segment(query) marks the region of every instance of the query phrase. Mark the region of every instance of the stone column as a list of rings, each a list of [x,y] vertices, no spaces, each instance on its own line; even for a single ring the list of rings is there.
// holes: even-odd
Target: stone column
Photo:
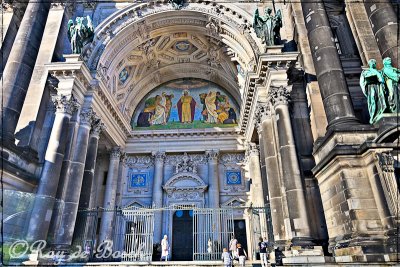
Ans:
[[[154,171],[153,194],[152,200],[153,204],[153,207],[157,208],[161,208],[163,205],[163,189],[162,187],[164,175],[164,160],[166,156],[164,152],[153,152],[154,162]],[[154,243],[158,243],[161,242],[162,236],[162,219],[163,215],[162,212],[155,212],[154,217],[155,224],[154,225]]]
[[[43,96],[46,94],[45,87],[48,69],[44,65],[51,63],[57,49],[57,43],[60,43],[60,38],[62,41],[66,33],[68,17],[71,12],[67,12],[67,10],[72,11],[71,9],[72,2],[63,4],[57,3],[53,3],[49,12],[44,30],[43,31],[43,36],[32,73],[32,77],[27,88],[26,96],[16,128],[15,132],[16,144],[19,146],[31,149],[36,152],[38,149],[38,140],[41,135],[41,131],[45,115],[45,110],[42,103]]]
[[[250,177],[252,179],[251,188],[251,199],[253,207],[261,208],[265,207],[263,187],[261,172],[260,161],[260,154],[256,144],[250,142],[248,149],[247,154],[248,152],[248,157]],[[265,209],[259,212],[260,219],[261,233],[263,237],[268,237],[267,221]]]
[[[84,210],[90,208],[89,203],[90,205],[90,200],[92,191],[92,187],[94,180],[94,174],[96,163],[98,144],[99,139],[101,131],[105,130],[105,126],[100,119],[95,119],[92,124],[92,129],[90,133],[89,142],[85,163],[84,173],[83,176],[82,189],[80,194],[79,205],[79,209]]]
[[[56,107],[56,113],[45,157],[45,162],[43,167],[31,217],[27,236],[27,240],[32,241],[46,239],[54,206],[56,193],[59,180],[62,163],[65,151],[65,145],[67,141],[68,126],[71,115],[78,107],[78,105],[72,96],[59,95],[53,98],[53,101]]]
[[[282,86],[280,87],[270,87],[269,96],[274,107],[277,119],[277,125],[279,144],[279,149],[282,165],[282,176],[286,194],[289,216],[289,220],[285,223],[291,229],[290,233],[292,244],[297,245],[304,245],[309,244],[311,237],[310,227],[309,225],[305,197],[296,150],[294,138],[292,130],[291,121],[288,104],[290,93],[288,88]]]
[[[54,242],[56,234],[60,225],[61,217],[64,209],[65,197],[66,185],[68,182],[70,177],[69,173],[73,152],[75,148],[76,137],[77,135],[77,130],[79,126],[79,109],[73,115],[69,122],[65,152],[64,157],[62,164],[58,186],[56,196],[56,201],[53,212],[48,234],[48,240],[50,243]]]
[[[70,178],[65,186],[66,186],[65,193],[65,202],[59,228],[56,234],[55,244],[61,249],[67,248],[71,245],[76,219],[78,208],[78,206],[82,184],[85,162],[88,148],[89,136],[91,125],[96,116],[91,108],[86,108],[81,111],[80,116],[80,124],[78,129],[74,152],[72,158],[69,173]]]
[[[25,11],[27,4],[21,1],[2,1],[1,5],[2,11],[2,43],[0,44],[1,52],[1,59],[2,59],[0,63],[1,67],[0,74],[0,79],[1,79],[5,65],[6,65],[12,47]]]
[[[110,154],[109,167],[107,177],[105,192],[104,197],[103,208],[109,211],[104,211],[101,218],[100,232],[99,237],[99,242],[102,242],[106,240],[112,240],[112,234],[113,230],[112,225],[114,217],[115,201],[117,185],[119,165],[121,153],[120,147],[114,147]]]
[[[0,96],[4,104],[3,105],[1,126],[2,130],[2,139],[7,140],[4,145],[12,145],[14,142],[14,133],[26,95],[27,90],[38,53],[51,2],[49,1],[30,1],[26,9],[17,34],[9,55],[7,64],[5,66],[2,78],[2,88]]]
[[[355,117],[350,95],[337,50],[335,45],[333,36],[323,2],[322,0],[314,0],[312,1],[302,1],[302,5],[308,36],[317,77],[326,114],[328,123],[328,129],[333,129],[339,127],[345,127],[350,124],[358,124],[358,120]]]
[[[219,198],[220,193],[219,184],[219,179],[218,160],[218,156],[219,152],[216,150],[207,150],[206,153],[208,160],[208,171],[209,185],[208,189],[209,201],[209,207],[212,208],[218,208],[220,207]]]
[[[128,158],[126,153],[123,153],[121,156],[120,161],[118,177],[119,177],[117,184],[116,199],[116,205],[118,206],[122,206],[122,197],[124,190],[124,185],[126,185],[127,171],[127,162]]]
[[[259,102],[257,105],[257,109],[255,114],[257,123],[257,129],[260,136],[260,146],[263,146],[264,156],[265,156],[264,160],[266,165],[266,169],[268,189],[271,214],[273,233],[274,241],[277,246],[284,246],[286,242],[286,230],[284,221],[285,211],[285,206],[282,197],[282,191],[283,185],[282,185],[279,161],[278,157],[277,144],[275,133],[275,128],[271,113],[271,108],[269,103],[263,103]]]
[[[377,1],[365,1],[364,3],[365,7],[371,26],[373,32],[380,51],[382,55],[382,58],[390,57],[392,59],[393,65],[397,67],[399,66],[398,57],[400,52],[398,39],[399,37],[399,26],[398,21],[399,19],[395,12],[391,1],[387,0],[381,0]]]
[[[96,163],[98,145],[99,137],[101,132],[105,127],[100,119],[95,119],[92,124],[92,129],[90,133],[89,142],[87,152],[83,177],[82,188],[80,193],[79,204],[79,210],[86,210],[90,209],[90,200],[95,196],[92,193],[92,188],[94,181],[94,174]],[[86,213],[81,213],[77,215],[77,222],[80,224],[75,224],[74,235],[74,240],[78,240],[87,239],[86,237],[89,232],[93,228],[89,224],[94,222],[89,222],[89,218]]]

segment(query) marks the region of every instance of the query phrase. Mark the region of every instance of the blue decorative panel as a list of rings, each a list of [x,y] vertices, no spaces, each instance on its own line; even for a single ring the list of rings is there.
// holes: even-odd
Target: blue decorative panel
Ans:
[[[130,187],[134,188],[141,187],[146,187],[147,179],[148,174],[146,173],[131,173],[130,183]]]
[[[240,185],[242,181],[241,180],[241,171],[227,171],[226,174],[226,180],[228,185]]]

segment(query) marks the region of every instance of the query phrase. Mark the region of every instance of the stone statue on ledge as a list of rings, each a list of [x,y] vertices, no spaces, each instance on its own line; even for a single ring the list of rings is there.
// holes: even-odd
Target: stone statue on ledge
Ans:
[[[185,0],[169,0],[169,4],[170,2],[176,10],[177,10],[183,7],[184,1]]]
[[[281,41],[280,32],[280,28],[282,28],[282,17],[281,10],[276,11],[275,16],[272,15],[272,9],[268,7],[265,10],[265,16],[260,16],[258,8],[256,9],[253,17],[253,27],[255,31],[258,38],[262,38],[262,43],[264,43],[268,46],[279,45]]]
[[[368,62],[369,68],[362,71],[360,79],[360,85],[365,96],[367,97],[368,109],[370,116],[370,124],[373,124],[379,121],[382,117],[384,113],[394,113],[398,112],[399,100],[399,92],[398,83],[400,76],[400,71],[392,66],[390,57],[383,60],[384,67],[381,71],[376,68],[376,60],[371,58]]]
[[[391,58],[387,57],[383,60],[383,68],[381,71],[385,80],[386,85],[387,89],[387,100],[389,108],[392,113],[396,113],[400,111],[399,108],[400,97],[399,86],[400,70],[392,66]]]
[[[75,20],[75,25],[71,18],[68,22],[68,38],[70,42],[71,46],[72,53],[77,54],[81,53],[84,46],[89,43],[93,41],[94,33],[94,28],[91,20],[89,16],[85,17],[77,17]]]

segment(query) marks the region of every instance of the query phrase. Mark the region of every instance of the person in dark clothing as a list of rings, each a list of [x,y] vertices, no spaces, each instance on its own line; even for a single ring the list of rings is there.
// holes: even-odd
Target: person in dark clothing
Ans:
[[[245,266],[245,261],[247,257],[247,255],[246,251],[242,247],[240,243],[238,243],[237,246],[237,254],[239,258],[239,262],[240,266]]]
[[[268,260],[267,262],[268,257],[268,253],[267,250],[268,244],[266,240],[261,237],[259,239],[260,242],[258,244],[260,254],[261,264],[262,267],[267,267],[268,265]]]

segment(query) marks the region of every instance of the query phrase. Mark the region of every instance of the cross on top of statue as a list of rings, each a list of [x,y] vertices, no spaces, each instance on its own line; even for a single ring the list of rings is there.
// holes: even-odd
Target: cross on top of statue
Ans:
[[[261,16],[258,9],[255,10],[253,18],[253,27],[258,38],[261,38],[263,44],[266,44],[266,46],[280,45],[281,41],[280,32],[280,28],[282,28],[282,17],[281,10],[277,10],[273,16],[271,7],[266,7],[264,11],[264,16]]]

